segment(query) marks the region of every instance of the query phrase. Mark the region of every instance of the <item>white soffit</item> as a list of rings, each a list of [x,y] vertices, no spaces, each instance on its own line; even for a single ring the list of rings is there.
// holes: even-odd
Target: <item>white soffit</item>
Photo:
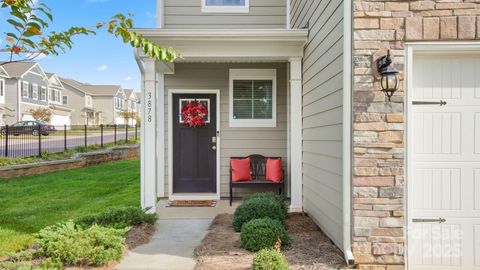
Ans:
[[[280,60],[285,61],[292,57],[303,57],[303,48],[307,40],[308,31],[301,29],[271,29],[267,30],[259,29],[197,29],[193,30],[185,29],[135,29],[136,32],[164,47],[171,47],[178,51],[181,57],[176,62],[221,61],[229,59],[235,61],[269,61]]]

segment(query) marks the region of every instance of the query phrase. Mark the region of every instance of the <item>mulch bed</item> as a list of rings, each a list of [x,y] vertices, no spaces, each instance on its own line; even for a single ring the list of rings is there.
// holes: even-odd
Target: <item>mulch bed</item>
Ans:
[[[292,245],[283,251],[290,265],[290,269],[295,270],[322,270],[343,269],[346,267],[342,253],[318,227],[309,217],[303,214],[291,214],[287,220],[286,225],[287,230],[292,240]],[[209,229],[209,232],[202,242],[200,246],[196,248],[195,253],[197,260],[196,270],[215,270],[219,269],[240,270],[250,269],[254,254],[241,248],[239,243],[240,237],[240,233],[235,233],[232,224],[232,215],[228,214],[221,214],[214,219]]]

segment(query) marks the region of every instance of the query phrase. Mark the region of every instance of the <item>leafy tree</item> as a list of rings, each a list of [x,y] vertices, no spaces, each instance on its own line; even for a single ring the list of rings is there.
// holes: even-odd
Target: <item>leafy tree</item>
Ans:
[[[52,116],[52,111],[50,110],[51,109],[39,107],[41,108],[34,109],[30,109],[29,111],[32,115],[33,118],[37,121],[48,123],[50,123]]]
[[[108,22],[100,22],[93,26],[87,27],[83,27],[73,26],[63,32],[48,31],[48,27],[53,20],[53,16],[49,7],[40,0],[0,0],[0,8],[9,9],[9,17],[6,22],[12,27],[9,31],[5,32],[7,42],[0,48],[0,52],[8,53],[8,60],[0,65],[10,62],[29,61],[33,60],[42,55],[58,55],[65,52],[73,47],[73,37],[81,35],[95,35],[98,30],[105,29],[111,34],[135,48],[141,48],[145,54],[160,61],[166,61],[171,62],[177,57],[177,53],[171,48],[163,48],[150,41],[132,30],[134,26],[132,14],[125,15],[121,14],[114,15]]]

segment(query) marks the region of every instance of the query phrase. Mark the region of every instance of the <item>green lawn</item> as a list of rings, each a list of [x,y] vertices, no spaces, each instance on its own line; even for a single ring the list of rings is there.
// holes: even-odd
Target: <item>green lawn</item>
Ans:
[[[112,207],[131,206],[138,206],[140,193],[139,187],[140,181],[139,159],[121,161],[98,165],[85,168],[58,172],[9,180],[0,180],[0,257],[14,250],[31,243],[32,239],[31,235],[46,226],[87,214],[95,213]]]

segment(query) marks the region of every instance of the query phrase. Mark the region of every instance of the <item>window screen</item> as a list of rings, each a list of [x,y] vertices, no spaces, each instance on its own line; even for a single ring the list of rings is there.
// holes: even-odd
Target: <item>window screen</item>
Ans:
[[[245,0],[205,0],[206,7],[207,6],[245,6]]]

